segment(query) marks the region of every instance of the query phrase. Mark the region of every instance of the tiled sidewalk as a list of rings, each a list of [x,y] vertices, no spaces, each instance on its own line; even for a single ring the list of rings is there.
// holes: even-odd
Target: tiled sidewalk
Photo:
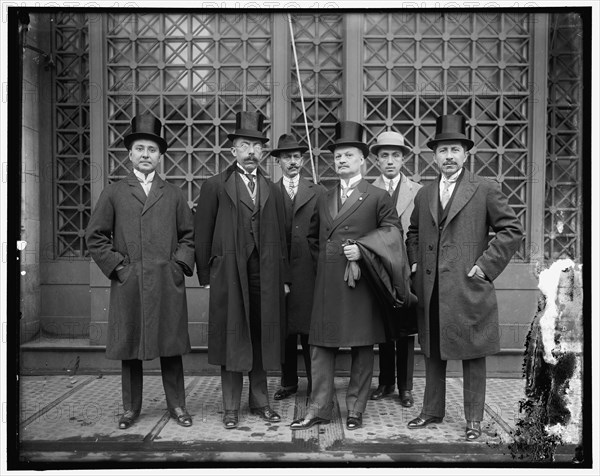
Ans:
[[[331,424],[295,432],[289,430],[289,422],[305,414],[307,401],[303,382],[295,398],[271,402],[273,408],[282,415],[282,423],[270,424],[249,413],[247,382],[243,392],[239,428],[226,431],[222,425],[221,389],[219,376],[186,376],[187,406],[195,424],[189,428],[181,428],[168,416],[160,375],[152,374],[144,377],[144,405],[139,420],[129,430],[118,430],[117,423],[121,410],[120,375],[22,376],[20,383],[21,408],[20,421],[21,460],[32,464],[62,461],[75,462],[105,461],[116,462],[154,461],[217,462],[264,462],[290,464],[297,461],[398,463],[403,464],[494,462],[510,463],[512,459],[506,445],[510,440],[510,431],[516,420],[519,400],[524,397],[524,382],[519,379],[489,379],[482,438],[474,442],[465,441],[461,378],[449,378],[447,385],[447,410],[444,422],[419,430],[407,430],[406,423],[419,414],[424,388],[424,378],[415,378],[415,407],[408,409],[401,406],[397,396],[369,402],[361,430],[346,431],[345,391],[348,377],[336,377],[337,399],[337,416]],[[278,385],[278,377],[269,377],[269,395],[273,395]]]

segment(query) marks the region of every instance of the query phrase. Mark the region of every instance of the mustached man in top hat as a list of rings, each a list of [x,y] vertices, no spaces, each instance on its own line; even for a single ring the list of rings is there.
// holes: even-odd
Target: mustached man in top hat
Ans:
[[[405,176],[401,171],[406,155],[410,153],[412,149],[405,145],[402,134],[392,131],[381,132],[377,139],[376,144],[372,145],[370,150],[377,158],[377,165],[382,173],[372,184],[389,192],[396,207],[397,214],[400,218],[405,240],[414,204],[414,197],[422,186]],[[378,400],[394,392],[396,376],[401,406],[410,407],[414,404],[412,393],[414,365],[414,348],[415,342],[414,335],[400,335],[396,341],[390,341],[379,344],[379,384],[377,388],[371,395],[371,400]]]
[[[232,143],[231,151],[234,161],[225,171],[205,181],[202,186],[195,216],[196,261],[200,286],[210,286],[208,349],[208,363],[220,366],[224,410],[223,423],[226,430],[238,427],[244,371],[249,373],[249,410],[269,422],[279,422],[281,417],[270,406],[267,391],[267,370],[279,370],[283,357],[285,298],[290,283],[285,235],[283,202],[279,187],[270,181],[258,167],[264,144],[269,140],[262,133],[264,115],[252,112],[238,112],[236,116],[236,130],[228,136]]]
[[[308,239],[317,262],[317,272],[309,338],[311,357],[312,391],[310,404],[306,416],[291,423],[292,430],[306,429],[316,424],[329,423],[332,418],[335,391],[334,382],[336,352],[339,347],[351,347],[352,362],[350,380],[346,396],[347,414],[346,429],[353,430],[361,427],[368,398],[373,370],[373,344],[385,341],[385,330],[379,307],[368,283],[360,277],[360,268],[357,262],[361,259],[361,253],[357,245],[349,242],[381,228],[396,228],[398,224],[397,212],[388,193],[368,183],[361,175],[361,169],[370,150],[362,140],[363,128],[359,123],[347,121],[337,124],[334,144],[330,148],[334,156],[335,170],[340,179],[339,184],[319,198],[312,220]],[[399,232],[396,239],[401,242]]]
[[[477,439],[481,434],[480,422],[483,418],[486,381],[486,357],[499,351],[499,329],[497,301],[493,282],[504,269],[519,246],[523,235],[522,228],[499,184],[472,174],[465,166],[469,151],[475,144],[465,135],[465,118],[457,115],[445,115],[437,119],[435,137],[426,144],[434,151],[434,159],[440,170],[439,179],[424,186],[417,194],[407,236],[407,250],[413,273],[413,285],[419,301],[418,316],[419,342],[425,356],[426,372],[426,385],[422,410],[419,416],[408,423],[409,429],[420,429],[432,423],[441,423],[445,413],[445,385],[446,365],[448,360],[462,360],[465,417],[467,421],[465,436],[468,441]],[[495,231],[494,238],[489,238],[489,230]]]
[[[303,154],[309,149],[300,145],[292,134],[282,134],[279,139],[277,148],[270,152],[282,170],[282,178],[277,184],[281,189],[284,204],[286,240],[288,247],[287,251],[291,274],[291,290],[286,299],[286,324],[285,357],[282,367],[281,385],[274,395],[274,400],[282,400],[297,392],[298,388],[297,357],[297,344],[299,335],[308,380],[307,395],[311,394],[310,358],[308,338],[315,280],[315,270],[307,240],[308,230],[318,197],[325,191],[324,187],[301,177],[301,171],[304,164]]]
[[[131,123],[131,132],[123,138],[134,170],[124,179],[103,189],[86,231],[87,246],[93,259],[102,271],[111,281],[106,358],[122,360],[122,392],[124,412],[118,423],[120,429],[128,429],[139,416],[142,404],[142,361],[160,357],[162,379],[169,412],[179,425],[192,426],[192,420],[186,409],[182,355],[190,351],[186,296],[184,275],[192,276],[194,265],[193,216],[181,189],[162,180],[156,171],[168,144],[161,136],[161,122],[149,113],[135,116]]]

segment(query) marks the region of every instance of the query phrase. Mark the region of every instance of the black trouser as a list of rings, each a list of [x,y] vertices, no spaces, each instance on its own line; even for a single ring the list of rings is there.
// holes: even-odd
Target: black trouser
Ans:
[[[396,342],[392,341],[379,344],[379,385],[384,385],[391,386],[395,384],[395,374],[397,370],[397,384],[400,391],[413,389],[414,355],[414,335],[400,337]]]
[[[297,347],[298,335],[299,335],[302,348],[302,352],[308,381],[307,388],[307,393],[310,393],[311,387],[311,366],[310,347],[308,343],[308,334],[292,334],[287,337],[285,341],[285,359],[282,365],[281,388],[290,389],[298,386],[297,357]]]
[[[184,378],[182,358],[179,354],[178,356],[160,357],[162,380],[168,408],[185,407],[185,395]],[[122,361],[122,397],[124,410],[140,411],[142,406],[143,378],[143,367],[142,360],[134,359]]]

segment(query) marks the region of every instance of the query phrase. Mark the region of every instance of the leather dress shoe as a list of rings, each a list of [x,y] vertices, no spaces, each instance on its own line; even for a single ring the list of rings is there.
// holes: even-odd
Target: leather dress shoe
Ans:
[[[329,424],[331,420],[322,418],[318,416],[307,419],[308,418],[302,418],[294,420],[290,425],[291,430],[305,430],[310,428],[315,425],[320,424]]]
[[[372,394],[370,398],[372,400],[379,400],[390,394],[394,392],[395,388],[395,385],[379,385],[375,391]]]
[[[184,427],[188,427],[192,426],[192,419],[185,408],[180,407],[176,407],[172,409],[169,409],[170,416],[175,420],[177,424]]]
[[[423,428],[430,424],[435,423],[441,423],[443,420],[443,418],[437,417],[431,417],[423,418],[421,415],[416,418],[410,421],[407,426],[410,429],[416,429]]]
[[[262,419],[268,422],[279,422],[281,419],[280,415],[271,409],[269,405],[264,407],[256,408],[251,409],[251,413],[255,415],[259,415]]]
[[[480,422],[478,421],[467,421],[467,424],[465,432],[467,441],[471,441],[475,440],[481,436],[481,431]]]
[[[297,385],[296,387],[286,388],[280,388],[275,392],[274,397],[275,400],[283,400],[296,393],[298,389]]]
[[[349,415],[347,418],[346,424],[346,428],[349,430],[355,430],[362,427],[362,413],[357,413],[353,415]]]
[[[223,424],[226,429],[233,429],[237,427],[239,422],[238,411],[236,410],[225,410],[224,413],[223,420]]]
[[[141,413],[138,409],[137,411],[131,410],[127,410],[122,416],[119,420],[118,425],[118,429],[127,429],[132,426]]]
[[[412,391],[411,390],[402,390],[399,392],[400,402],[403,407],[411,408],[414,404],[414,400],[413,398]]]

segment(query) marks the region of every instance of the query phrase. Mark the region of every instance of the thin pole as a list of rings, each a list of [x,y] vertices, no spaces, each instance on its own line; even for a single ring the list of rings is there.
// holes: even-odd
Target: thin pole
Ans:
[[[313,181],[316,185],[317,180],[314,161],[308,125],[308,120],[305,105],[298,61],[295,42],[294,38],[294,34],[291,16],[288,12],[288,20],[293,51],[296,71],[298,83],[300,94],[301,103],[305,125],[306,135],[309,149],[309,154],[311,166],[312,171]]]

